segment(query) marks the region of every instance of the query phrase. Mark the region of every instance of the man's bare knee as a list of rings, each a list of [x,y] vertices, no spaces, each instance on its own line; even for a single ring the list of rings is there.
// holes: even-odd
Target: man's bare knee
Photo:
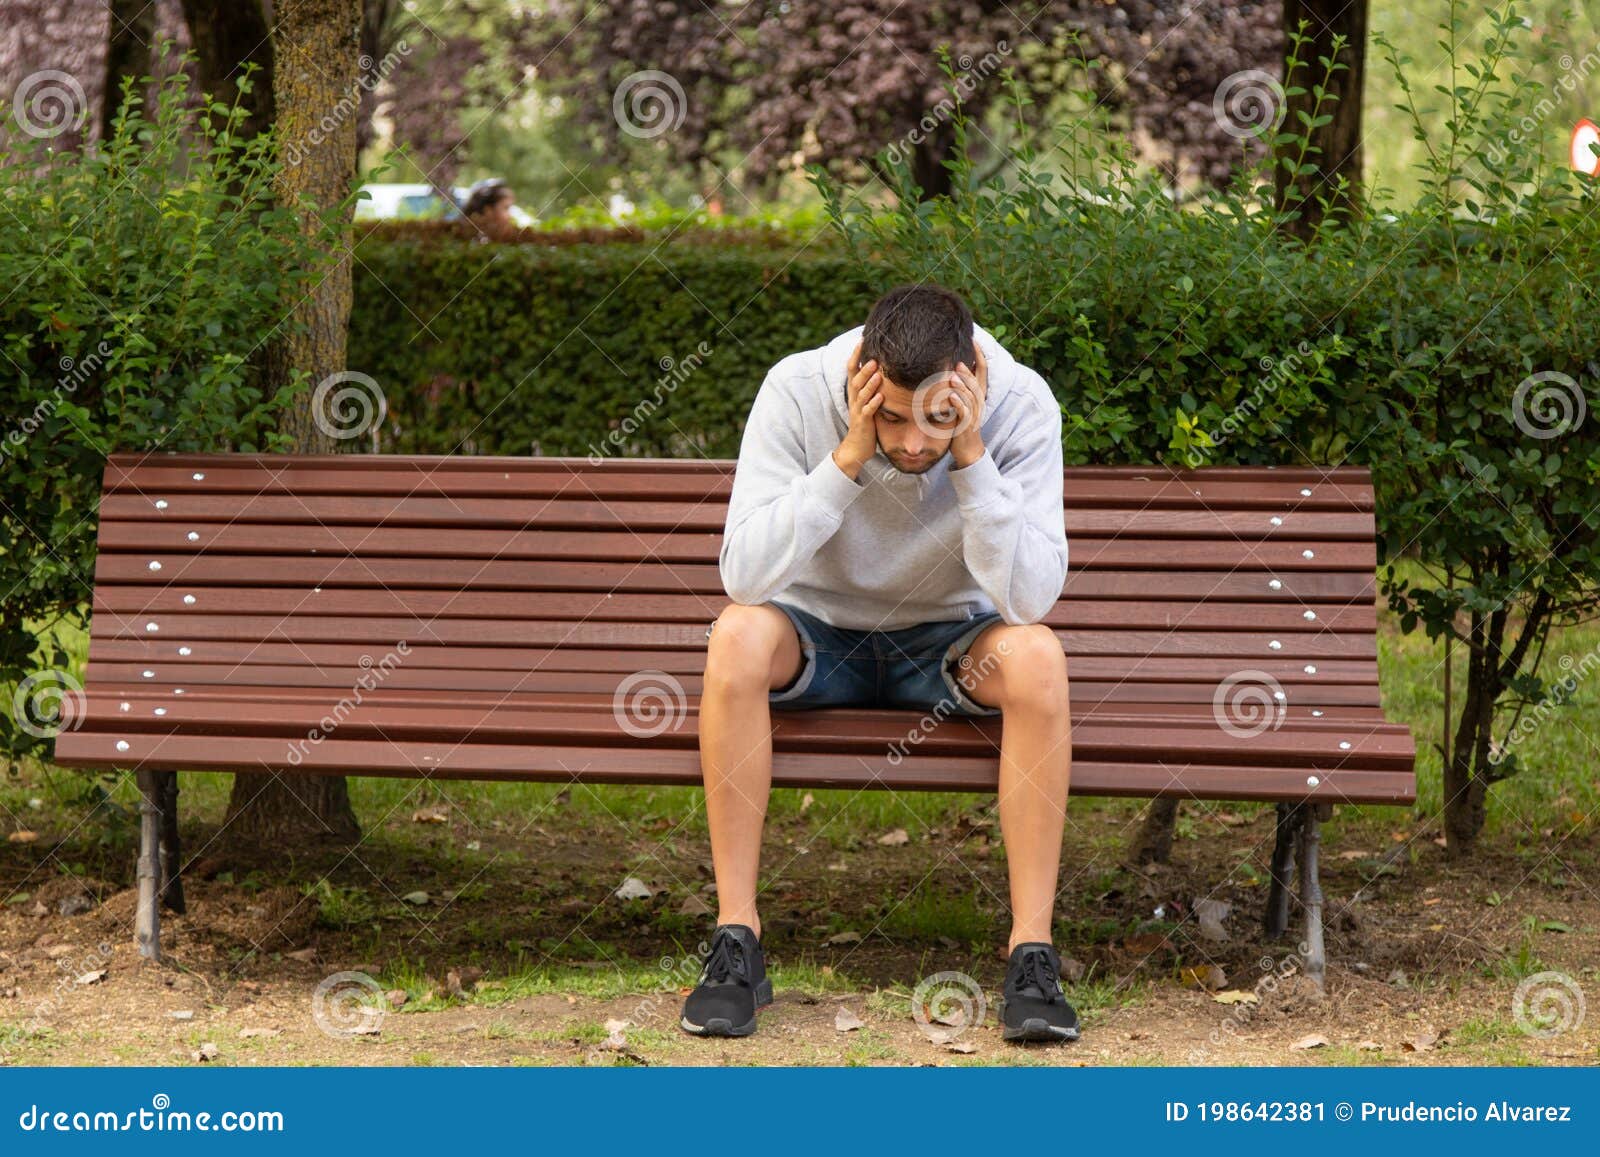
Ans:
[[[705,694],[765,693],[771,687],[780,685],[798,672],[799,648],[793,625],[785,614],[772,606],[732,604],[721,612],[710,634],[705,673]]]
[[[1042,624],[1001,627],[990,648],[1000,662],[999,695],[1002,707],[1037,711],[1043,713],[1067,712],[1068,706],[1068,679],[1066,658],[1059,640],[1050,628]]]

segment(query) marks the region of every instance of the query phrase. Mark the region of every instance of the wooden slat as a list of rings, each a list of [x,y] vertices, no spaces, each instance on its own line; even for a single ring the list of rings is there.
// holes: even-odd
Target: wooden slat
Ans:
[[[609,563],[547,560],[532,568],[520,562],[409,558],[338,558],[276,557],[265,567],[260,556],[212,553],[144,555],[102,551],[96,561],[96,586],[122,584],[161,588],[178,583],[188,586],[267,586],[377,588],[406,586],[451,590],[627,591],[724,595],[716,564],[633,563],[621,568]],[[1276,601],[1288,603],[1373,603],[1376,582],[1369,572],[1288,571],[1268,577],[1254,572],[1082,570],[1072,567],[1064,584],[1063,597],[1186,601]]]
[[[250,523],[290,525],[441,528],[450,534],[477,529],[596,529],[722,531],[728,513],[725,501],[590,501],[581,493],[565,498],[523,499],[284,495],[176,495],[170,499],[133,495],[107,495],[99,508],[102,525],[122,522],[153,523],[202,532],[220,525]],[[1146,509],[1124,500],[1117,508],[1084,509],[1074,503],[1064,510],[1068,537],[1120,535],[1133,538],[1318,539],[1329,541],[1360,541],[1374,537],[1373,515],[1347,511],[1288,511],[1281,514],[1211,509]]]
[[[499,620],[639,620],[663,623],[708,623],[730,603],[726,595],[462,591],[416,589],[232,588],[196,594],[173,587],[161,589],[115,584],[96,587],[93,609],[123,616],[152,616],[181,632],[187,614],[300,614],[363,617],[408,615],[418,619],[490,617]],[[1062,599],[1042,621],[1051,626],[1079,628],[1096,627],[1226,629],[1245,627],[1274,631],[1376,631],[1376,611],[1373,605],[1309,607],[1303,604],[1150,602]]]
[[[311,746],[292,769],[300,773],[388,775],[416,778],[695,785],[700,783],[699,754],[690,750],[525,745],[423,744],[332,739]],[[1415,800],[1412,776],[1390,771],[1330,769],[1313,773],[1300,769],[1084,761],[1073,766],[1073,789],[1076,794],[1240,800],[1310,799],[1335,803],[1409,804]],[[994,791],[998,774],[994,759],[933,756],[900,760],[845,758],[832,754],[777,752],[773,760],[773,781],[779,787],[890,788],[900,790]],[[268,770],[285,768],[282,739],[237,739],[220,746],[213,737],[177,735],[138,740],[138,748],[120,752],[112,735],[81,731],[61,734],[57,760],[65,766],[126,766],[139,761],[150,767],[195,770]]]
[[[556,560],[597,559],[630,563],[645,561],[715,563],[720,549],[721,533],[708,532],[534,530],[530,531],[460,530],[445,534],[426,529],[262,524],[245,523],[191,528],[173,523],[105,523],[99,532],[102,550],[195,554],[212,551],[289,556],[321,553],[336,556]],[[1149,541],[1135,538],[1079,536],[1069,544],[1072,565],[1082,568],[1110,567],[1161,570],[1374,570],[1377,561],[1372,542],[1328,542],[1300,539],[1262,541],[1237,539]]]

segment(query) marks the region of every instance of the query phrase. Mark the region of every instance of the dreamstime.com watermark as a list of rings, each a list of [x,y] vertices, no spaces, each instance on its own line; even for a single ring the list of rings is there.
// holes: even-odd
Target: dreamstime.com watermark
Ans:
[[[315,988],[312,995],[312,1018],[318,1029],[330,1038],[341,1039],[378,1034],[389,1009],[387,996],[377,981],[365,972],[341,971],[325,977]]]
[[[624,78],[613,92],[612,111],[617,124],[628,135],[643,139],[658,137],[681,126],[687,114],[687,98],[681,83],[670,74],[659,70],[640,70]]]
[[[647,1028],[664,1010],[676,1017],[682,989],[694,986],[701,978],[704,960],[710,954],[710,945],[703,941],[697,945],[693,956],[662,956],[658,962],[662,978],[657,991],[642,996],[625,1017],[615,1018],[606,1022],[608,1038],[586,1051],[585,1064],[592,1067],[615,1065],[628,1049],[626,1034],[629,1030]]]
[[[315,424],[328,437],[342,441],[370,435],[374,443],[373,450],[378,451],[377,439],[387,412],[387,401],[383,390],[371,376],[355,371],[345,370],[329,375],[318,384],[312,394],[311,406]]]
[[[954,80],[953,92],[947,91],[938,103],[924,113],[913,128],[886,148],[884,156],[889,164],[898,165],[905,160],[945,123],[951,119],[960,105],[968,102],[972,94],[999,69],[1012,50],[1006,39],[997,39],[994,48],[975,60],[970,53],[962,53],[953,60],[959,71]]]
[[[1309,945],[1302,942],[1279,962],[1270,956],[1262,956],[1258,962],[1260,975],[1248,993],[1248,997],[1230,1005],[1228,1014],[1218,1026],[1212,1030],[1205,1045],[1189,1050],[1186,1064],[1193,1066],[1210,1063],[1212,1050],[1247,1029],[1259,1011],[1263,999],[1276,993],[1280,987],[1302,971],[1304,956],[1309,953]]]
[[[1577,58],[1565,53],[1556,62],[1562,72],[1551,83],[1531,111],[1520,118],[1501,135],[1489,141],[1482,154],[1490,164],[1498,166],[1514,153],[1530,151],[1536,153],[1543,145],[1543,126],[1548,119],[1562,110],[1574,94],[1582,97],[1588,89],[1589,78],[1600,68],[1600,45]]]
[[[65,398],[75,393],[80,386],[99,370],[113,350],[109,342],[101,341],[92,352],[80,359],[62,357],[58,363],[61,373],[50,396],[39,400],[31,414],[24,415],[18,425],[0,438],[0,463],[37,432],[49,417],[57,412]]]
[[[1578,687],[1600,669],[1600,648],[1595,648],[1576,659],[1570,655],[1561,655],[1556,664],[1565,674],[1549,686],[1543,699],[1518,717],[1502,742],[1491,744],[1488,756],[1489,765],[1498,766],[1510,753],[1513,748],[1534,734],[1558,711],[1570,702]]]
[[[1585,1018],[1586,1004],[1583,990],[1575,978],[1559,971],[1544,971],[1528,976],[1520,982],[1513,995],[1512,1006],[1513,1018],[1521,1031],[1534,1038],[1547,1039],[1580,1029]]]
[[[363,703],[366,694],[373,691],[388,679],[410,652],[409,642],[402,640],[393,649],[376,662],[368,655],[361,655],[359,662],[364,671],[352,687],[350,694],[340,700],[304,738],[291,743],[286,754],[286,759],[290,766],[299,766],[311,750],[333,734],[348,716]]]
[[[665,356],[659,359],[658,365],[662,373],[649,396],[641,399],[629,413],[608,432],[599,445],[593,442],[589,443],[587,461],[592,466],[601,465],[609,456],[627,450],[629,441],[662,405],[665,398],[673,394],[679,386],[700,369],[713,352],[713,346],[702,340],[692,353],[680,359]]]
[[[634,738],[649,739],[680,728],[687,713],[687,697],[681,681],[669,673],[656,669],[647,669],[629,674],[620,682],[613,695],[613,714],[622,730]]]
[[[47,1031],[51,1020],[60,1008],[74,995],[82,992],[95,976],[107,967],[112,958],[112,945],[102,942],[80,954],[64,956],[53,961],[58,974],[47,993],[33,1002],[26,1016],[7,1025],[0,1035],[0,1053],[20,1042]]]
[[[330,137],[359,110],[362,94],[372,92],[395,71],[401,60],[409,55],[412,47],[402,38],[376,65],[370,55],[360,55],[358,62],[360,72],[356,83],[347,88],[331,110],[322,116],[301,139],[287,142],[282,151],[283,162],[290,167],[296,167],[314,150]]]
[[[1552,370],[1536,373],[1522,380],[1515,389],[1512,400],[1512,419],[1518,429],[1527,436],[1541,441],[1553,439],[1581,426],[1587,417],[1588,404],[1584,387],[1580,380],[1562,372]],[[1600,379],[1600,365],[1591,360],[1587,366],[1591,380]]]
[[[222,1112],[172,1110],[170,1095],[158,1093],[152,1097],[150,1107],[123,1112],[107,1110],[57,1110],[32,1104],[18,1116],[18,1128],[26,1133],[179,1133],[202,1132],[244,1133],[283,1133],[286,1129],[283,1112],[274,1110],[226,1110]]]
[[[1214,93],[1212,107],[1214,120],[1226,134],[1240,140],[1266,136],[1276,130],[1285,117],[1287,106],[1283,85],[1269,73],[1257,68],[1233,73],[1222,81]]]
[[[1185,463],[1192,468],[1204,465],[1227,442],[1247,426],[1268,400],[1302,373],[1308,358],[1316,361],[1313,371],[1319,370],[1328,353],[1343,353],[1343,344],[1336,339],[1333,348],[1320,355],[1310,341],[1301,341],[1293,352],[1281,357],[1263,356],[1258,363],[1261,373],[1250,393],[1237,403],[1225,418],[1213,428],[1203,431],[1206,444],[1189,447],[1185,452]]]
[[[887,762],[892,766],[898,766],[911,751],[927,738],[946,719],[956,712],[962,704],[953,694],[941,698],[930,711],[921,716],[903,738],[892,742],[888,747]],[[955,664],[957,672],[952,678],[969,700],[978,682],[996,669],[1002,659],[1011,653],[1010,644],[1003,639],[976,664],[970,654],[963,654]]]
[[[945,1045],[952,1043],[972,1028],[982,1028],[986,1022],[988,1007],[986,995],[981,985],[970,975],[957,971],[941,971],[922,979],[914,989],[911,1005],[912,1016],[920,1031],[934,1044]]]
[[[1233,738],[1248,739],[1281,727],[1287,715],[1286,694],[1280,682],[1268,672],[1249,668],[1230,675],[1219,683],[1213,695],[1213,716],[1220,729]]]
[[[89,107],[84,89],[74,77],[63,71],[51,69],[32,73],[18,84],[11,101],[14,119],[27,135],[40,139],[53,139],[68,131],[82,128],[88,119]]]
[[[35,738],[44,739],[52,738],[64,730],[75,729],[83,720],[84,690],[80,681],[69,672],[55,669],[32,673],[19,682],[12,695],[12,717],[19,730]]]

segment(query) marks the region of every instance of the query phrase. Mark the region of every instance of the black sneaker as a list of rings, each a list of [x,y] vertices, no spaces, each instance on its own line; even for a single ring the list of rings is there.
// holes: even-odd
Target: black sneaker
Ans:
[[[756,1029],[756,1012],[773,1001],[772,985],[766,974],[763,954],[756,934],[747,925],[718,925],[696,987],[687,998],[680,1023],[685,1032],[703,1036],[740,1037],[753,1034]]]
[[[1060,963],[1058,954],[1050,944],[1039,942],[1018,944],[1010,957],[1001,1003],[1003,1039],[1014,1041],[1071,1041],[1079,1038],[1079,1025],[1077,1013],[1066,1000],[1059,981]]]

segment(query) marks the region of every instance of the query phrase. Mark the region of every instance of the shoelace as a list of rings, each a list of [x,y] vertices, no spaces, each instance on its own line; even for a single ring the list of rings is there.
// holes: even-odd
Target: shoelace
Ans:
[[[745,979],[746,971],[742,945],[736,937],[728,933],[722,933],[715,938],[701,975],[700,983],[726,984],[736,979]]]
[[[1061,995],[1058,975],[1049,955],[1043,951],[1025,952],[1020,960],[1021,982],[1018,989],[1032,987],[1037,988],[1043,995],[1047,1002],[1054,1003]]]

